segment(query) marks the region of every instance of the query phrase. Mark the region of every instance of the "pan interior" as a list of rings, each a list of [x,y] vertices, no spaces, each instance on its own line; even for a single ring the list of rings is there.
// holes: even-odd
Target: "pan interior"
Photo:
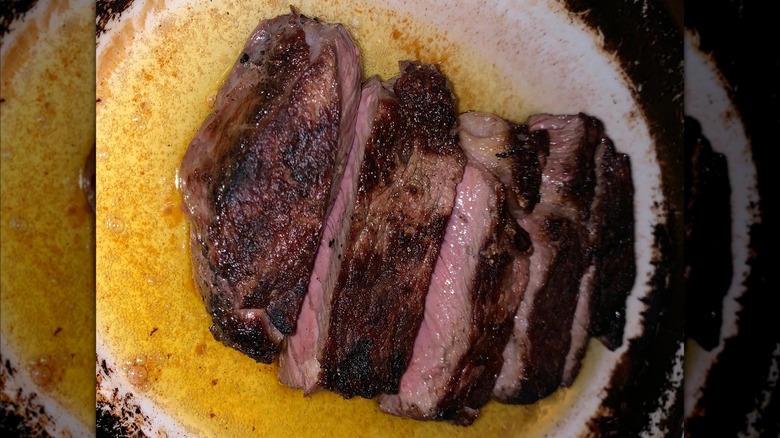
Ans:
[[[210,110],[217,91],[258,20],[289,12],[287,2],[236,0],[224,3],[195,0],[184,2],[134,4],[99,42],[97,66],[97,170],[99,175],[97,225],[97,319],[98,355],[114,372],[103,389],[113,386],[130,393],[174,424],[150,425],[150,430],[172,428],[209,436],[240,436],[259,431],[301,435],[430,436],[434,435],[481,436],[536,436],[546,431],[578,431],[598,407],[600,394],[621,351],[613,353],[592,341],[580,376],[571,388],[560,390],[543,401],[527,406],[486,405],[475,425],[465,428],[438,423],[406,420],[380,413],[374,401],[357,399],[347,401],[324,391],[308,397],[277,382],[275,365],[262,365],[214,340],[208,329],[211,322],[192,280],[187,223],[182,213],[176,172],[188,144]],[[648,275],[652,224],[657,220],[650,194],[659,187],[658,169],[646,125],[614,60],[603,53],[597,37],[559,7],[529,3],[523,15],[511,8],[519,2],[499,2],[494,10],[485,11],[473,5],[455,8],[412,2],[370,3],[358,6],[345,2],[302,1],[297,6],[303,14],[345,24],[361,47],[364,78],[377,73],[386,79],[397,73],[397,60],[417,59],[438,64],[453,83],[460,110],[480,109],[522,122],[531,112],[589,112],[601,118],[619,149],[631,153],[634,166],[645,168],[638,189],[638,278]],[[555,38],[565,54],[545,53],[544,35],[522,39],[532,29],[565,29]],[[636,287],[629,304],[629,335],[637,334],[642,287]],[[495,23],[506,25],[508,36],[496,36]],[[550,68],[568,55],[573,66]],[[585,62],[581,50],[589,51],[592,61]]]

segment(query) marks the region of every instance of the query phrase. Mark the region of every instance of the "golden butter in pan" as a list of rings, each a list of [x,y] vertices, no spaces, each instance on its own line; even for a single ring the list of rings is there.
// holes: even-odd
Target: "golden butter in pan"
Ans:
[[[0,267],[0,330],[2,334],[4,389],[9,389],[12,378],[28,390],[23,393],[3,395],[3,404],[24,408],[26,400],[47,405],[50,399],[71,417],[70,433],[93,429],[95,424],[94,397],[94,288],[95,284],[93,222],[86,200],[79,184],[81,170],[94,141],[94,52],[88,49],[94,44],[94,5],[81,1],[78,7],[60,2],[40,2],[24,19],[13,23],[13,33],[3,37],[0,131]],[[37,416],[57,415],[56,411],[46,410]]]

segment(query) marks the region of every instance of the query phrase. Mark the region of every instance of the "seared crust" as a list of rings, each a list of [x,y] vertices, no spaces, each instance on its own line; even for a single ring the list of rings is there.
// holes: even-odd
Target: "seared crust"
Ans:
[[[622,344],[625,322],[626,300],[634,285],[636,274],[636,261],[634,245],[634,190],[630,160],[627,154],[618,153],[610,140],[605,137],[596,153],[597,186],[589,224],[594,248],[595,280],[591,302],[591,315],[590,334],[600,340],[607,348],[614,350]]]
[[[548,130],[550,145],[540,187],[540,201],[530,215],[519,215],[519,224],[529,233],[533,246],[529,272],[529,284],[516,316],[513,334],[503,353],[504,363],[494,390],[494,396],[502,402],[527,404],[548,396],[562,384],[569,384],[576,374],[586,345],[590,312],[586,307],[578,313],[578,301],[582,295],[583,306],[590,303],[591,275],[586,275],[592,262],[592,248],[587,227],[595,191],[596,175],[594,168],[594,153],[602,138],[603,129],[599,121],[583,114],[563,116],[541,114],[529,118],[530,130]]]
[[[293,13],[262,22],[252,34],[217,97],[215,107],[189,146],[181,165],[184,199],[191,223],[193,264],[201,293],[214,321],[212,331],[218,339],[262,362],[272,361],[284,336],[292,333],[307,286],[324,221],[334,197],[352,141],[355,113],[359,96],[359,61],[356,47],[344,27],[322,23]]]
[[[394,82],[393,89],[397,101],[383,99],[380,103],[361,169],[358,193],[339,277],[333,293],[329,330],[322,354],[322,385],[346,397],[359,396],[370,398],[380,393],[396,393],[400,379],[408,364],[417,330],[422,320],[425,298],[433,268],[455,197],[455,188],[462,176],[465,158],[458,145],[455,127],[454,97],[445,78],[435,67],[413,62],[402,64],[401,76]]]

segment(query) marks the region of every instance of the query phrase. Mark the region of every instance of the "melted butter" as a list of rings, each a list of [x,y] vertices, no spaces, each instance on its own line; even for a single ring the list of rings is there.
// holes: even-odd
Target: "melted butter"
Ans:
[[[197,434],[208,436],[245,436],[253,434],[299,436],[534,436],[553,425],[581,390],[578,384],[531,406],[486,405],[475,424],[467,428],[397,418],[380,412],[375,401],[360,399],[347,400],[324,391],[308,397],[277,382],[277,366],[260,364],[214,340],[209,331],[210,319],[193,283],[188,244],[188,225],[180,210],[182,200],[176,182],[177,169],[187,146],[211,108],[215,94],[258,20],[289,12],[288,2],[275,1],[261,2],[236,0],[222,4],[201,1],[162,15],[160,21],[133,39],[139,25],[129,23],[111,43],[99,65],[97,87],[98,208],[97,217],[97,331],[118,361],[130,360],[126,371],[130,380],[144,385],[143,392]],[[377,74],[386,79],[398,73],[398,60],[413,59],[438,63],[454,84],[461,110],[476,108],[523,120],[528,112],[520,103],[521,90],[514,90],[491,64],[459,48],[447,33],[380,8],[336,2],[303,1],[298,7],[303,14],[346,24],[361,47],[364,77]],[[131,363],[137,357],[159,357],[154,379]]]
[[[95,425],[94,394],[94,250],[93,227],[85,196],[79,185],[80,172],[94,141],[94,39],[94,5],[84,2],[73,9],[65,2],[48,2],[37,19],[27,20],[13,39],[3,41],[9,45],[3,56],[0,126],[0,266],[0,332],[19,360],[21,372],[26,373],[38,391],[46,393],[90,429]]]

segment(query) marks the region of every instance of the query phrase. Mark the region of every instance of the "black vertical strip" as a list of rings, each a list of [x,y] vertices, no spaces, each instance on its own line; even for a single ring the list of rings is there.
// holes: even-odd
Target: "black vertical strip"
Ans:
[[[604,48],[615,55],[634,87],[634,95],[647,121],[656,146],[656,152],[662,169],[663,207],[668,212],[666,225],[655,227],[656,252],[646,310],[643,314],[644,330],[640,337],[631,341],[614,374],[599,415],[590,421],[591,433],[600,436],[636,436],[650,427],[650,414],[664,406],[671,394],[674,398],[672,405],[658,427],[673,436],[682,435],[682,388],[670,381],[684,331],[683,260],[683,43],[680,22],[681,3],[677,0],[651,1],[566,0],[568,7],[604,36]]]
[[[770,156],[777,148],[780,129],[780,27],[777,23],[776,3],[758,0],[686,0],[685,26],[698,34],[702,51],[711,55],[729,87],[730,96],[741,118],[750,142],[757,173],[759,203],[751,208],[761,219],[750,230],[749,274],[744,283],[746,290],[739,300],[738,335],[725,341],[723,350],[708,375],[704,391],[691,417],[686,422],[686,434],[691,437],[733,436],[751,429],[760,436],[777,437],[780,421],[778,401],[780,391],[776,386],[772,392],[769,387],[771,362],[780,360],[776,352],[780,345],[780,285],[770,269],[778,270],[772,263],[775,237],[777,202],[776,192],[771,190],[778,171],[770,168]],[[768,396],[766,408],[762,408],[764,393]]]
[[[699,122],[686,115],[685,124],[685,261],[686,326],[685,331],[686,338],[695,339],[701,347],[709,351],[719,345],[721,333],[723,301],[732,283],[734,257],[731,251],[732,236],[731,193],[726,157],[714,151],[703,134]]]
[[[751,247],[753,255],[748,262],[751,271],[746,282],[747,292],[738,300],[742,308],[738,313],[738,336],[725,340],[723,350],[708,375],[706,386],[693,414],[686,421],[686,435],[690,437],[735,436],[752,428],[762,436],[777,436],[779,417],[769,418],[766,411],[761,412],[760,406],[764,390],[768,390],[768,381],[773,352],[778,346],[777,312],[779,308],[776,298],[778,289],[769,289],[766,258],[757,256],[764,253],[769,245],[768,229],[762,225],[756,225],[751,228]],[[760,414],[752,425],[749,418],[754,411]],[[763,432],[774,429],[775,435],[767,435]],[[774,300],[773,304],[768,303],[770,298]]]

